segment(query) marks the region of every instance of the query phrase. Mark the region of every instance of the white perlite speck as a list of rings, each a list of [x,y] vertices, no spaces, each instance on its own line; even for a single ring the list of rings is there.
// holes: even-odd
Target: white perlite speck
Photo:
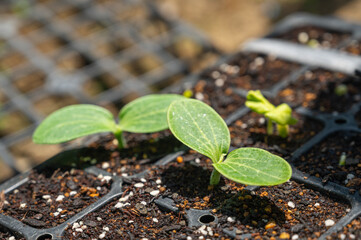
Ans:
[[[104,228],[103,226],[103,230],[107,231],[108,233],[109,231],[109,227],[105,226]]]
[[[139,188],[145,187],[144,186],[144,184],[142,183],[138,183],[134,184],[134,187]]]
[[[144,183],[148,182],[147,181],[145,178],[141,178],[140,181]]]
[[[103,162],[102,164],[102,168],[105,169],[109,168],[110,166],[110,164],[106,162]]]
[[[61,213],[58,212],[56,212],[52,214],[55,216],[55,217],[59,215]]]
[[[332,226],[336,223],[331,219],[327,219],[325,222],[325,226],[328,227]]]
[[[80,224],[76,222],[75,222],[72,227],[72,229],[79,228],[80,226]]]
[[[100,234],[99,237],[101,239],[103,239],[105,237],[106,233],[107,232],[104,232]]]
[[[342,234],[339,235],[340,239],[342,240],[346,239],[346,235],[342,233]]]
[[[7,239],[9,240],[15,240],[17,239],[13,236],[12,236]]]
[[[20,206],[20,208],[25,208],[26,207],[26,203],[21,203]]]
[[[204,99],[204,95],[202,93],[198,92],[195,94],[195,98],[199,100],[203,100]]]
[[[66,197],[63,195],[59,195],[56,199],[57,202],[62,201],[64,201],[62,200]]]
[[[290,208],[295,208],[295,204],[291,201],[290,202],[289,200],[288,205]]]
[[[224,80],[220,78],[218,78],[217,80],[216,78],[215,85],[218,87],[222,87],[224,84]]]
[[[156,184],[161,184],[162,183],[161,179],[157,179],[156,182]]]
[[[134,223],[134,221],[133,220],[129,220],[128,224],[129,223]]]
[[[153,218],[153,220],[152,218],[153,222],[158,223],[159,222],[157,218]]]
[[[153,190],[155,191],[151,191],[150,193],[152,196],[156,196],[161,192],[158,190]]]
[[[49,195],[43,195],[42,198],[46,200],[51,198],[51,196]]]
[[[296,234],[292,236],[292,240],[296,240],[299,239],[299,236]]]
[[[71,191],[69,194],[69,196],[73,196],[77,194],[77,192],[75,191]]]
[[[108,182],[113,178],[110,176],[104,176],[102,179],[102,181],[104,181]]]
[[[186,240],[192,240],[192,237],[188,236],[187,236]]]
[[[319,207],[321,205],[319,203],[315,203],[314,205],[315,207]]]
[[[144,201],[141,201],[140,203],[145,206],[146,205],[148,204]]]
[[[298,40],[300,43],[304,43],[304,44],[308,42],[309,38],[308,34],[306,32],[302,32],[298,34]]]
[[[227,221],[231,223],[235,222],[235,219],[231,217],[229,217],[228,216]]]
[[[75,231],[78,232],[83,232],[83,229],[81,228],[76,228]]]
[[[98,217],[97,216],[97,221],[102,221],[102,218]]]
[[[206,225],[202,225],[196,232],[200,233],[204,235],[207,235],[208,233],[206,229]]]

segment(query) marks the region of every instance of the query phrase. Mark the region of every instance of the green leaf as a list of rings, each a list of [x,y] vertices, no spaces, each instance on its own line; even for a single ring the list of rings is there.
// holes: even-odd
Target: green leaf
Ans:
[[[228,152],[230,144],[230,136],[228,128],[226,124],[216,111],[206,104],[200,101],[193,99],[184,100],[173,102],[170,106],[168,112],[168,121],[169,127],[176,138],[189,147],[210,158],[214,162],[218,162]]]
[[[274,110],[275,106],[268,101],[262,94],[261,91],[257,90],[256,91],[250,90],[247,95],[247,100],[245,103],[245,105],[253,111],[260,114],[263,114],[270,111]]]
[[[55,144],[65,142],[80,137],[101,132],[114,132],[116,129],[116,125],[112,114],[107,110],[99,106],[83,104],[72,105],[56,111],[51,114],[38,126],[33,135],[33,142],[41,144]]]
[[[218,171],[227,178],[239,183],[250,185],[263,186],[269,186],[283,183],[290,179],[292,174],[292,170],[289,164],[282,158],[261,149],[255,148],[241,148],[235,150],[230,153],[225,161],[213,164],[217,171]]]
[[[287,104],[283,103],[283,104],[278,105],[275,109],[271,111],[266,113],[265,116],[266,117],[270,119],[276,123],[282,125],[286,125],[298,123],[296,119],[292,117],[292,110]]]
[[[153,95],[148,95],[137,99],[129,103],[122,108],[119,114],[119,124],[121,129],[125,131],[137,133],[147,133],[160,131],[168,128],[167,117],[167,111],[169,106],[173,101],[178,100],[185,99],[183,96],[175,94],[155,94]]]

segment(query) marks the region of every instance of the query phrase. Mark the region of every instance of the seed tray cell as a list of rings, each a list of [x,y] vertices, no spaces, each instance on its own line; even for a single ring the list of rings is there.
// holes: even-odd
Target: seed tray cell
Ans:
[[[33,19],[31,19],[27,21],[22,21],[20,26],[18,28],[18,32],[20,35],[27,36],[43,29],[44,25],[41,21]]]
[[[46,79],[45,80],[46,75],[41,71],[36,69],[31,69],[20,75],[18,75],[13,79],[13,83],[20,92],[25,94],[39,88],[44,86]]]
[[[75,104],[79,104],[79,102],[73,96],[69,95],[49,95],[35,101],[34,104],[35,109],[44,116],[48,115],[56,110],[66,106]]]
[[[354,55],[361,56],[361,44],[359,40],[354,40],[352,41],[345,47],[340,50],[345,51],[349,53]]]
[[[361,179],[357,176],[360,176],[361,172],[360,162],[361,158],[361,154],[359,151],[361,134],[356,132],[338,132],[329,136],[323,141],[315,146],[309,151],[301,156],[298,161],[295,162],[295,166],[302,171],[303,171],[320,178],[325,182],[330,181],[335,182],[341,185],[349,188],[353,192],[361,190]],[[344,156],[344,162],[340,163],[341,159],[341,156]]]
[[[104,34],[99,34],[99,36],[95,36],[90,42],[89,46],[91,54],[97,58],[109,57],[113,55],[116,55],[124,50],[132,47],[133,45],[132,41],[123,36],[105,36],[107,37],[102,36],[100,36]]]
[[[100,94],[101,93],[106,91],[112,88],[119,86],[119,81],[113,77],[113,76],[108,73],[104,73],[96,76],[91,77],[84,83],[83,88],[84,92],[90,97],[92,98]]]
[[[1,183],[13,176],[14,176],[15,173],[1,158],[0,156],[0,167],[2,170],[2,174],[0,176],[0,183]]]
[[[28,170],[34,166],[39,164],[53,156],[61,151],[61,146],[57,145],[49,145],[46,150],[42,148],[41,145],[35,144],[30,137],[27,137],[12,145],[9,149],[10,153],[15,157],[15,163],[16,167],[19,171],[23,172]]]
[[[351,36],[351,33],[347,33],[329,30],[324,28],[322,28],[315,26],[306,26],[302,27],[297,27],[279,35],[273,37],[276,38],[293,42],[310,46],[310,47],[331,48],[336,48],[347,39]]]
[[[291,104],[294,108],[299,106],[306,107],[313,110],[321,112],[345,112],[350,109],[353,105],[358,103],[361,99],[360,91],[361,87],[361,82],[359,78],[346,75],[342,73],[328,71],[319,69],[304,71],[297,79],[279,92],[277,97],[278,101],[278,104],[284,102]],[[346,92],[341,95],[337,95],[337,89],[344,86],[346,87]]]
[[[0,59],[0,66],[3,72],[15,72],[17,68],[28,63],[28,62],[25,56],[19,52],[12,50],[9,51],[1,56]]]
[[[25,115],[22,112],[18,111],[11,111],[13,112],[3,113],[1,117],[0,134],[1,137],[7,136],[15,133],[25,129],[31,125],[32,121]]]
[[[125,63],[122,67],[134,76],[140,76],[149,72],[153,71],[162,67],[162,61],[156,56],[152,54],[146,54],[128,63]]]
[[[58,69],[65,73],[71,73],[91,64],[91,61],[90,61],[84,56],[80,53],[74,50],[69,49],[69,50],[58,55],[55,60]]]

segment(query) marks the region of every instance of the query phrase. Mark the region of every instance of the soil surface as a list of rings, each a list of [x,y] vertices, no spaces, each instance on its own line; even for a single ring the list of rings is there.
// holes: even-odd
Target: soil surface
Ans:
[[[361,101],[361,79],[359,78],[353,77],[340,73],[317,69],[318,70],[308,71],[303,74],[293,83],[284,89],[280,91],[276,99],[280,99],[277,104],[284,102],[289,104],[293,108],[301,106],[317,111],[330,113],[335,112],[344,112],[350,109],[352,105]],[[338,89],[346,86],[346,91],[342,94],[338,93]]]
[[[155,162],[161,158],[182,148],[182,144],[171,135],[170,131],[161,131],[163,132],[148,134],[143,134],[125,133],[125,138],[128,141],[126,149],[118,150],[117,146],[117,142],[111,134],[95,143],[90,145],[90,147],[99,148],[104,148],[109,151],[106,157],[93,156],[98,162],[97,166],[111,173],[115,173],[120,176],[126,177],[143,171],[151,166]],[[90,158],[94,158],[91,155]]]
[[[292,115],[298,120],[297,124],[289,126],[289,136],[285,138],[280,137],[276,131],[276,125],[274,125],[274,131],[273,135],[267,135],[267,120],[262,115],[252,112],[251,112],[240,119],[231,124],[229,127],[231,135],[231,146],[238,147],[255,147],[262,148],[284,157],[288,157],[298,148],[308,140],[321,131],[323,127],[322,123],[295,113]]]
[[[287,40],[301,44],[307,45],[311,47],[332,48],[336,48],[341,42],[350,37],[351,33],[346,33],[334,31],[314,26],[306,26],[302,27],[298,27],[291,30],[285,33],[275,37],[276,38]]]
[[[328,240],[335,239],[335,240],[338,239],[361,239],[361,217],[357,217],[359,218],[354,219],[351,223],[346,225],[342,230],[337,233],[332,234],[331,237],[327,238]]]
[[[357,40],[353,41],[352,40],[351,45],[350,43],[347,47],[340,49],[344,51],[345,51],[354,55],[361,55],[361,45],[360,41],[355,41]]]
[[[314,240],[328,229],[325,225],[326,220],[335,222],[346,214],[348,206],[342,203],[337,202],[315,191],[306,188],[302,185],[292,181],[275,187],[265,187],[253,192],[245,190],[243,185],[237,184],[222,178],[220,185],[212,190],[208,189],[211,165],[210,160],[198,154],[191,153],[177,158],[177,162],[172,163],[165,167],[153,168],[148,176],[143,179],[137,179],[128,187],[124,186],[125,191],[121,198],[116,199],[99,210],[89,214],[76,224],[69,227],[66,231],[65,237],[71,239],[89,239],[94,238],[115,239],[119,238],[128,239],[140,239],[144,237],[150,239],[185,239],[189,236],[193,239],[203,238],[220,239],[230,238],[222,229],[238,228],[236,234],[251,239],[270,239],[298,235],[300,239],[308,237]],[[209,209],[218,219],[218,224],[212,223],[204,227],[187,227],[186,211],[191,208],[198,209]],[[161,211],[153,201],[161,196],[171,198],[174,202],[174,206],[179,208],[179,213]],[[83,231],[76,230],[81,227]]]
[[[295,162],[295,166],[302,171],[321,178],[325,182],[329,181],[334,182],[349,188],[351,192],[360,191],[361,195],[361,144],[361,134],[353,132],[340,132],[330,135],[323,141],[315,146],[308,152],[300,157],[298,161]],[[340,166],[340,159],[343,154],[345,157],[345,164]]]
[[[262,89],[267,89],[280,82],[290,74],[293,70],[297,69],[299,65],[261,54],[249,53],[240,53],[229,61],[216,68],[212,68],[202,75],[200,79],[191,90],[196,99],[204,101],[215,109],[223,118],[227,117],[239,108],[244,106],[245,99],[235,92],[235,89],[251,90]]]
[[[30,174],[29,181],[19,187],[5,196],[5,202],[0,213],[10,216],[30,226],[37,228],[48,228],[56,226],[62,223],[102,197],[109,192],[111,181],[104,178],[85,173],[83,170],[73,169],[69,171],[56,171],[52,173],[40,173],[34,172]]]
[[[20,240],[25,240],[25,238],[21,237],[17,237],[15,236],[17,235],[13,234],[7,230],[6,229],[2,230],[4,229],[0,229],[0,239],[9,240],[7,239]],[[11,238],[12,237],[14,238]]]

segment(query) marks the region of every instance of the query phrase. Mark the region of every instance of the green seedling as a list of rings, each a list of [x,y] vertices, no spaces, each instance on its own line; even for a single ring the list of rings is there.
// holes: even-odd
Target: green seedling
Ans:
[[[292,172],[290,165],[283,159],[264,150],[256,148],[242,148],[231,151],[228,155],[230,145],[230,133],[226,124],[216,111],[203,102],[193,99],[185,99],[187,100],[175,101],[169,106],[167,117],[169,128],[176,138],[189,147],[208,157],[212,160],[214,168],[211,175],[210,181],[210,185],[218,185],[221,175],[236,182],[249,185],[267,186],[280,184],[290,179]]]
[[[340,97],[346,95],[348,91],[348,89],[346,85],[344,84],[340,84],[335,88],[334,92],[336,95]]]
[[[279,136],[284,138],[288,136],[289,129],[289,125],[292,125],[297,123],[296,119],[292,117],[292,109],[285,103],[281,104],[276,107],[267,100],[262,94],[259,90],[254,91],[252,90],[247,93],[247,100],[245,105],[253,111],[257,113],[261,114],[265,116],[267,120],[267,134],[270,135],[273,133],[273,123],[276,123]]]
[[[345,166],[346,164],[346,153],[344,152],[343,151],[339,159],[339,166]]]
[[[55,144],[64,142],[92,134],[104,132],[113,132],[118,142],[118,148],[124,148],[126,144],[123,134],[123,131],[137,133],[149,133],[164,130],[168,128],[167,120],[166,116],[169,105],[175,100],[184,99],[182,96],[174,94],[166,94],[156,95],[143,96],[129,103],[122,108],[119,113],[119,123],[115,122],[112,114],[104,108],[94,105],[85,104],[73,105],[65,107],[56,111],[50,115],[38,126],[33,135],[33,142],[40,144]]]

